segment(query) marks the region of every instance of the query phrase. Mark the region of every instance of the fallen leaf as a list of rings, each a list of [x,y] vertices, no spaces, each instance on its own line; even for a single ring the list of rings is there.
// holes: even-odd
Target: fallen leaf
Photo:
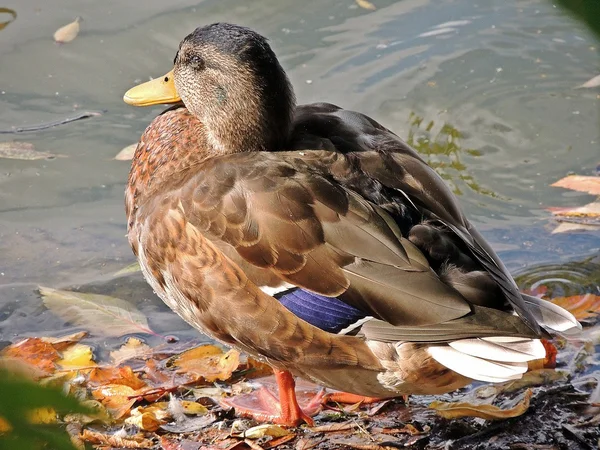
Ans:
[[[191,376],[194,381],[198,381],[203,380],[209,384],[217,380],[223,381],[230,378],[234,370],[238,367],[239,363],[240,355],[238,351],[233,349],[224,354],[220,348],[209,344],[195,347],[172,357],[167,362],[167,367],[176,368],[178,373],[184,373]]]
[[[132,388],[130,386],[118,384],[110,384],[108,385],[104,385],[95,390],[92,391],[92,394],[95,399],[100,401],[105,408],[109,411],[112,417],[119,419],[129,412],[130,409],[137,399],[133,398],[136,394],[136,391]]]
[[[272,424],[263,424],[256,426],[252,427],[242,432],[239,436],[244,438],[253,439],[258,439],[269,436],[272,437],[279,437],[286,436],[290,434],[290,432],[284,428],[278,425]]]
[[[367,0],[355,0],[356,4],[360,7],[364,9],[371,10],[376,10],[376,8],[374,4]]]
[[[324,441],[324,439],[311,439],[306,437],[302,437],[297,441],[295,445],[294,450],[309,450],[314,448]]]
[[[27,412],[27,419],[30,423],[35,424],[46,424],[57,423],[58,419],[56,410],[50,407],[42,407],[40,408],[36,408]]]
[[[549,301],[565,309],[575,316],[576,319],[583,320],[597,317],[600,312],[600,296],[589,293],[588,294],[554,298]]]
[[[583,206],[574,208],[568,207],[559,208],[555,207],[549,209],[558,220],[566,220],[581,223],[589,223],[593,224],[596,223],[596,218],[599,225],[600,223],[600,202],[593,202]]]
[[[119,349],[110,352],[110,356],[113,363],[118,366],[124,362],[133,359],[146,359],[152,355],[153,351],[150,346],[149,346],[139,339],[131,336]]]
[[[97,421],[109,424],[112,420],[109,413],[102,403],[96,400],[85,400],[81,402],[81,404],[93,412],[88,414],[78,413],[67,414],[63,419],[65,423],[76,423],[81,425],[85,425]]]
[[[581,85],[576,88],[592,88],[600,86],[600,75],[598,75],[590,79]]]
[[[550,341],[546,339],[541,339],[541,342],[544,347],[546,351],[546,355],[543,361],[543,368],[547,368],[552,369],[556,368],[556,360],[558,351],[555,345]]]
[[[82,339],[88,336],[88,331],[80,331],[71,334],[59,337],[44,337],[40,338],[42,341],[50,343],[57,351],[62,351],[74,344],[78,342]]]
[[[53,35],[55,42],[60,43],[66,43],[71,41],[76,38],[80,30],[80,23],[83,19],[81,17],[77,17],[74,21],[58,29]]]
[[[439,416],[448,419],[453,419],[465,417],[478,417],[487,420],[496,420],[517,417],[525,413],[529,407],[530,400],[533,393],[529,388],[525,393],[523,398],[518,404],[511,408],[507,409],[502,409],[496,406],[487,404],[474,404],[467,402],[447,402],[435,401],[429,404],[429,408],[434,409]]]
[[[187,439],[176,440],[168,438],[167,436],[160,436],[160,445],[163,450],[200,450],[201,448],[206,449],[203,445],[198,442]]]
[[[128,146],[124,148],[120,151],[117,154],[114,158],[116,160],[124,161],[133,159],[133,157],[139,143],[135,143]],[[139,269],[139,264],[138,267]]]
[[[22,361],[25,364],[33,366],[42,371],[43,374],[50,375],[56,370],[56,362],[61,358],[59,352],[49,343],[37,338],[28,338],[15,344],[6,347],[0,354],[3,358],[9,358]]]
[[[176,400],[183,414],[192,415],[203,415],[207,413],[208,409],[203,405],[199,403],[191,401],[181,400]],[[171,404],[171,402],[157,402],[152,405],[167,410]]]
[[[503,392],[515,392],[527,387],[547,385],[568,379],[568,372],[564,371],[559,371],[552,369],[545,368],[543,369],[535,370],[527,372],[523,375],[521,379],[508,382],[498,386],[498,393]]]
[[[119,336],[131,333],[141,333],[156,334],[148,328],[148,323],[145,315],[125,301],[118,298],[103,295],[54,289],[46,287],[38,287],[45,306],[57,315],[72,324],[86,328],[107,336]]]
[[[15,11],[11,9],[3,7],[1,7],[0,10],[0,14],[8,14],[12,16],[12,18],[11,19],[0,22],[0,30],[1,30],[6,27],[6,26],[17,18],[17,15]]]
[[[560,187],[578,191],[582,192],[586,192],[593,195],[600,195],[600,177],[590,176],[574,175],[570,175],[552,184],[551,186],[556,187]]]
[[[349,430],[356,428],[359,426],[356,422],[352,422],[348,422],[327,424],[310,428],[311,431],[316,433],[323,432],[335,432]]]
[[[82,344],[76,343],[66,349],[62,353],[62,359],[56,362],[64,369],[71,369],[86,368],[96,366],[96,363],[93,359],[93,353],[91,347]]]
[[[89,382],[96,385],[118,384],[128,386],[135,390],[138,390],[146,386],[146,383],[137,376],[129,366],[123,367],[99,367],[91,370],[89,376]]]
[[[278,438],[273,439],[269,441],[265,444],[262,446],[266,449],[269,449],[277,447],[285,443],[290,441],[296,437],[296,434],[290,433],[288,435],[282,436]]]
[[[562,233],[576,231],[596,231],[600,229],[600,225],[582,224],[578,223],[562,222],[553,230],[552,229],[552,234]]]
[[[125,267],[114,273],[113,277],[118,277],[137,272],[141,271],[141,268],[138,261],[133,263]]]
[[[80,436],[82,440],[93,444],[97,444],[112,447],[131,449],[143,449],[154,448],[154,441],[147,439],[141,434],[130,436],[122,437],[115,435],[104,434],[99,432],[87,429],[84,429]]]
[[[27,160],[52,159],[60,155],[47,152],[37,151],[32,143],[11,141],[12,142],[0,142],[0,158],[10,159]]]
[[[181,421],[176,422],[163,425],[161,428],[166,431],[174,433],[189,433],[198,431],[203,429],[215,422],[219,419],[216,414],[211,413],[201,416],[195,417]]]
[[[137,415],[131,415],[130,417],[126,418],[124,422],[127,424],[134,425],[140,429],[146,431],[155,431],[159,429],[164,422],[156,417],[152,412],[147,412]]]

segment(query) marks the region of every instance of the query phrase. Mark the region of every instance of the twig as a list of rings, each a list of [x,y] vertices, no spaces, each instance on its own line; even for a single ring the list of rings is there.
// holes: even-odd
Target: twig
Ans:
[[[23,127],[12,127],[9,129],[0,130],[0,134],[14,134],[21,133],[38,131],[62,125],[79,120],[85,119],[93,117],[101,116],[105,111],[99,112],[87,111],[79,114],[75,116],[62,119],[54,121],[41,123],[36,125],[32,125]]]

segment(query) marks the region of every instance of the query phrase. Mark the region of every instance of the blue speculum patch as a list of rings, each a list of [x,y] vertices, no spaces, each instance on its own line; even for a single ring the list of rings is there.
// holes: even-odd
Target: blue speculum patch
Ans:
[[[353,307],[348,305],[337,298],[327,297],[296,288],[285,292],[276,296],[282,304],[284,306],[298,317],[313,325],[327,332],[337,333],[347,327],[359,320],[367,316],[365,313]]]

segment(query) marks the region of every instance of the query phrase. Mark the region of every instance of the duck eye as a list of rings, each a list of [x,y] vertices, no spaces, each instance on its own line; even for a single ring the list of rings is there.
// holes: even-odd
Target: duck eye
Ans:
[[[192,55],[189,59],[189,64],[196,70],[200,70],[204,69],[205,65],[205,61],[204,60],[201,56],[196,55]]]

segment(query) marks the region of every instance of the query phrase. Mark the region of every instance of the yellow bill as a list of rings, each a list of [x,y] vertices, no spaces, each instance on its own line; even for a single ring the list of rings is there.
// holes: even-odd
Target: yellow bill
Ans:
[[[165,75],[134,87],[127,91],[123,98],[126,103],[135,106],[147,106],[161,104],[177,103],[181,100],[176,90],[173,78],[173,72],[172,70]]]

